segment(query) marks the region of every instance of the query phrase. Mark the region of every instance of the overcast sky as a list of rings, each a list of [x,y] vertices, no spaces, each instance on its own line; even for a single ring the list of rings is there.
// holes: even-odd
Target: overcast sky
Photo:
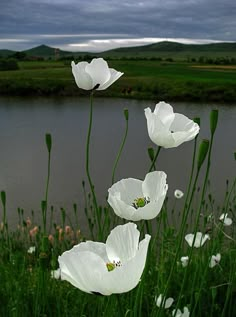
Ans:
[[[174,40],[187,43],[202,43],[214,41],[236,41],[236,0],[132,0],[128,1],[122,0],[1,0],[0,13],[0,48],[22,50],[43,44],[71,51],[100,51],[123,46],[148,44],[163,40]]]

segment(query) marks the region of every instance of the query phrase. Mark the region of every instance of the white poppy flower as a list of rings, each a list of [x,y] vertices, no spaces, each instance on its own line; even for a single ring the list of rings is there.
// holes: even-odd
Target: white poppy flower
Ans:
[[[172,316],[179,317],[189,317],[190,315],[189,309],[186,307],[184,307],[183,312],[183,314],[180,309],[177,309],[176,311],[176,309],[172,311]]]
[[[223,213],[219,218],[220,222],[221,220],[225,226],[230,226],[232,223],[232,219],[228,217],[228,214],[227,213]]]
[[[219,264],[219,263],[221,259],[221,254],[219,253],[215,255],[212,255],[211,257],[211,261],[210,259],[209,267],[212,268],[218,264]]]
[[[174,193],[175,198],[180,199],[184,196],[184,193],[180,190],[176,189]]]
[[[173,305],[174,299],[170,297],[171,298],[167,298],[163,297],[163,295],[161,294],[157,297],[159,298],[155,298],[156,304],[159,307],[165,308],[166,309],[170,307],[171,307],[172,303]]]
[[[204,243],[209,239],[210,239],[209,235],[208,234],[204,234],[200,232],[197,232],[196,235],[195,242],[194,239],[195,235],[193,234],[187,234],[185,237],[186,242],[188,243],[191,248],[192,246],[196,248],[198,248],[202,246],[203,246]],[[193,242],[194,240],[194,244],[193,246]]]
[[[27,252],[30,254],[31,254],[35,253],[36,249],[36,247],[35,246],[31,246],[31,248],[30,246]]]
[[[73,60],[71,64],[72,68],[72,72],[74,76],[76,83],[78,87],[87,90],[94,90],[92,89],[100,90],[104,90],[107,88],[124,74],[115,70],[116,69],[109,68],[107,62],[102,58],[94,58],[91,63],[85,62],[80,62],[76,65]]]
[[[189,257],[187,256],[183,256],[182,258],[181,256],[181,260],[180,258],[182,266],[185,267],[187,266],[189,261]]]
[[[157,104],[153,113],[150,108],[145,108],[145,115],[147,120],[147,124],[148,132],[150,139],[156,144],[165,148],[172,148],[178,146],[184,142],[192,140],[198,134],[200,129],[199,125],[192,120],[182,114],[174,113],[172,106],[162,101]]]
[[[162,207],[167,192],[168,186],[166,183],[166,179],[167,175],[161,171],[155,171],[147,174],[143,182],[140,180],[131,178],[123,179],[112,185],[112,186],[108,191],[108,202],[115,212],[119,217],[124,218],[128,220],[137,221],[143,219],[147,220],[152,219],[158,215]]]
[[[61,279],[66,280],[74,286],[87,293],[99,293],[103,295],[110,295],[113,293],[123,293],[132,290],[139,282],[145,265],[148,247],[151,236],[146,234],[144,239],[139,243],[140,232],[137,230],[137,226],[133,223],[126,223],[128,224],[118,226],[112,230],[105,243],[95,242],[91,241],[83,242],[75,246],[70,250],[63,253],[58,259],[61,272]]]

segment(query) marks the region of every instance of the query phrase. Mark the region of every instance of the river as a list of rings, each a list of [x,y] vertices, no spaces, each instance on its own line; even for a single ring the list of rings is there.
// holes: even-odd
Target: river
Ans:
[[[17,221],[17,207],[25,209],[25,218],[33,209],[35,214],[40,214],[40,204],[45,195],[45,191],[47,171],[47,152],[45,142],[45,133],[51,133],[53,139],[51,163],[51,175],[49,187],[49,204],[53,205],[59,217],[61,207],[71,211],[73,203],[77,203],[80,211],[79,220],[82,227],[84,223],[83,208],[84,200],[82,192],[82,180],[86,179],[85,172],[85,151],[89,112],[89,100],[85,98],[22,98],[0,97],[0,190],[6,190],[8,220],[11,225],[15,225]],[[94,103],[94,117],[91,140],[91,173],[100,203],[104,203],[107,191],[111,184],[112,169],[125,129],[124,108],[129,108],[129,131],[123,154],[117,169],[116,180],[131,177],[143,179],[150,165],[147,153],[147,148],[153,145],[148,136],[144,112],[144,108],[149,107],[154,110],[155,101],[95,98]],[[233,154],[236,149],[236,104],[232,105],[184,103],[173,103],[174,110],[193,118],[197,116],[201,117],[201,127],[199,139],[209,138],[209,116],[211,109],[219,109],[219,122],[215,137],[210,177],[211,181],[211,190],[218,204],[224,198],[226,179],[232,181],[235,176],[236,164]],[[190,171],[194,141],[190,141],[174,149],[162,150],[157,163],[158,169],[167,172],[169,187],[168,194],[171,199],[176,188],[185,191]],[[0,218],[3,213],[0,208]]]

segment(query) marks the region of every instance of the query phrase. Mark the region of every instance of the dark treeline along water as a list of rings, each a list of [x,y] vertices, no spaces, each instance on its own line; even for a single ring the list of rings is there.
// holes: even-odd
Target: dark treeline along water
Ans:
[[[17,207],[24,208],[25,216],[31,214],[32,209],[36,215],[41,215],[40,204],[44,198],[47,172],[47,152],[45,142],[45,133],[51,133],[53,139],[51,165],[51,174],[49,190],[49,204],[54,206],[59,220],[61,207],[72,212],[73,203],[77,203],[79,207],[79,219],[81,227],[85,226],[84,208],[84,200],[82,190],[82,180],[86,179],[85,172],[85,151],[89,112],[89,98],[20,98],[0,97],[0,104],[0,190],[5,190],[7,195],[7,210],[8,220],[11,225],[17,225]],[[144,113],[144,108],[149,107],[153,110],[155,106],[155,101],[94,98],[94,119],[92,131],[91,150],[91,172],[99,202],[104,205],[108,189],[111,185],[112,168],[125,130],[124,108],[129,108],[129,132],[124,151],[117,169],[116,180],[131,177],[144,179],[150,165],[147,148],[154,145],[149,138]],[[232,180],[235,176],[235,162],[233,154],[236,149],[235,143],[236,129],[236,105],[173,103],[174,110],[193,118],[197,116],[201,117],[201,129],[199,138],[209,138],[209,116],[211,109],[219,109],[219,122],[215,137],[210,175],[211,183],[211,192],[219,204],[224,197],[227,179]],[[185,191],[190,172],[194,142],[190,141],[174,149],[162,150],[158,159],[157,170],[163,170],[167,173],[169,186],[168,195],[173,203],[173,193],[176,188]]]

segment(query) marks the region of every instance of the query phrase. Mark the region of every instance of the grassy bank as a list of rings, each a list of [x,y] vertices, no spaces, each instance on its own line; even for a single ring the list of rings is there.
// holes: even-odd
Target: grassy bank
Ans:
[[[171,101],[171,100],[186,101],[205,101],[228,102],[235,102],[236,98],[236,66],[211,65],[192,63],[170,62],[143,60],[115,60],[109,62],[109,66],[125,73],[116,85],[112,86],[106,94],[106,96],[115,97],[140,98]],[[25,62],[19,62],[19,70],[13,71],[0,71],[0,95],[44,95],[48,96],[53,95],[66,96],[86,94],[85,92],[78,89],[71,73],[71,68],[69,63],[65,64],[61,61],[29,61]],[[98,95],[105,95],[101,91]]]

